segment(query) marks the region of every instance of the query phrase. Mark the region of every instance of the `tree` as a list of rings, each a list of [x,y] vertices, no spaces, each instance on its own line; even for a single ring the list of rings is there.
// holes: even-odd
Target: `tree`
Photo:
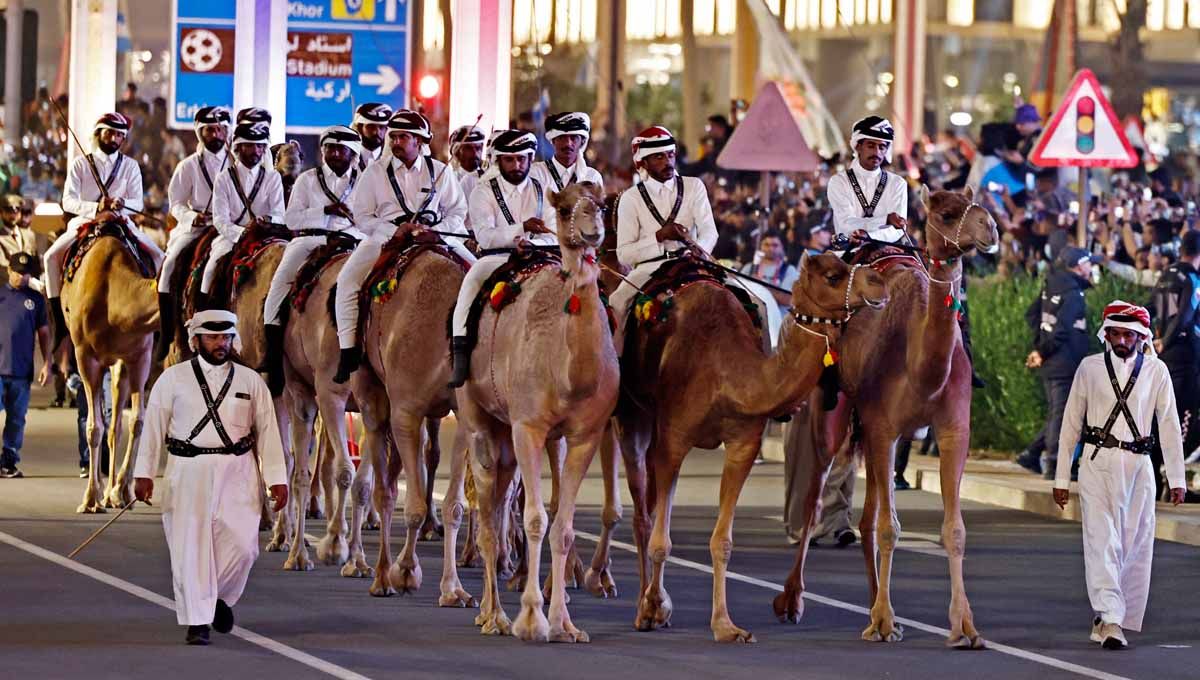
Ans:
[[[1112,46],[1115,82],[1120,85],[1113,89],[1112,102],[1116,114],[1121,117],[1129,115],[1141,116],[1144,92],[1147,88],[1147,77],[1144,56],[1144,47],[1138,31],[1146,26],[1147,0],[1127,0],[1126,10],[1120,17],[1120,27],[1117,32]]]

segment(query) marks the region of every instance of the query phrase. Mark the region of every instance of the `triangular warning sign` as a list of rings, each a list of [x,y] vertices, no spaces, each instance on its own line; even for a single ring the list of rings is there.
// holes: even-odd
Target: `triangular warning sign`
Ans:
[[[803,110],[803,101],[796,96],[790,103],[778,82],[768,81],[759,90],[744,119],[736,128],[717,160],[719,167],[737,170],[791,172],[810,172],[818,169],[821,162],[806,141],[801,130],[801,118],[807,114]]]
[[[1135,167],[1139,158],[1132,148],[1111,106],[1094,74],[1088,69],[1082,69],[1077,73],[1059,107],[1041,136],[1030,158],[1035,165],[1046,167],[1068,166],[1077,167]]]

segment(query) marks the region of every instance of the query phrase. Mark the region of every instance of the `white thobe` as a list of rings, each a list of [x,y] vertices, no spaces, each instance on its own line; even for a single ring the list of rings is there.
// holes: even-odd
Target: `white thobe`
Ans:
[[[360,154],[355,162],[355,166],[359,169],[360,173],[364,171],[385,155],[386,142],[373,151],[367,150],[364,146],[362,154]]]
[[[257,554],[262,489],[254,466],[260,461],[263,481],[269,486],[287,484],[287,473],[276,416],[267,385],[255,371],[231,361],[217,367],[200,358],[201,370],[215,400],[231,368],[235,371],[232,385],[217,411],[230,438],[235,442],[253,431],[256,436],[255,455],[201,455],[189,458],[169,455],[161,486],[162,520],[170,553],[177,617],[180,625],[205,625],[212,622],[218,598],[233,607],[241,596]],[[144,429],[134,472],[136,478],[154,478],[168,437],[185,440],[207,410],[190,361],[167,368],[154,384],[147,406]],[[211,420],[192,442],[197,447],[219,447],[223,445]]]
[[[201,291],[206,294],[210,292],[219,260],[232,251],[253,217],[263,217],[277,223],[283,220],[285,210],[282,178],[274,168],[262,163],[250,169],[238,161],[215,178],[213,204],[213,223],[219,234],[213,241],[201,282]],[[251,205],[249,211],[238,194],[231,176],[230,172],[236,172],[242,188]],[[266,173],[258,192],[251,195],[261,173]]]
[[[343,232],[358,239],[364,238],[364,234],[343,217],[325,214],[325,208],[333,203],[320,186],[317,173],[322,173],[327,187],[337,198],[337,202],[350,206],[350,198],[361,174],[354,167],[340,177],[324,164],[300,174],[294,186],[285,216],[285,222],[292,231],[311,229]],[[273,275],[264,306],[264,323],[277,325],[281,322],[280,313],[285,298],[290,291],[302,266],[313,251],[327,243],[325,235],[296,236],[286,246],[280,262]]]
[[[475,171],[469,171],[457,166],[454,169],[460,185],[464,198],[469,206],[470,198],[479,181],[483,174],[483,169],[480,168]],[[468,213],[465,219],[465,225],[468,231],[472,230],[472,225],[468,207]]]
[[[855,158],[848,169],[833,175],[827,187],[827,200],[832,211],[835,233],[849,235],[859,229],[865,230],[871,238],[894,243],[903,237],[904,231],[886,224],[888,215],[893,213],[907,220],[908,199],[907,184],[901,176],[878,169],[872,172],[864,169]],[[854,172],[868,207],[872,201],[882,176],[887,173],[887,183],[879,200],[870,217],[866,217],[866,209],[860,201],[848,177],[850,171]]]
[[[103,195],[88,167],[87,157],[79,156],[74,160],[68,173],[63,192],[62,207],[65,212],[74,214],[66,229],[47,250],[43,257],[45,266],[48,297],[55,298],[59,296],[66,253],[76,238],[80,227],[95,218]],[[98,172],[104,183],[113,178],[108,190],[109,197],[123,199],[126,209],[141,211],[143,207],[143,190],[140,169],[136,161],[124,156],[114,177],[112,172],[122,154],[118,151],[108,155],[96,149],[92,154]],[[162,262],[163,254],[155,242],[129,219],[130,211],[122,210],[130,232],[151,255],[156,267]]]
[[[619,324],[623,324],[638,288],[643,287],[662,264],[666,256],[684,249],[686,244],[677,240],[657,241],[656,233],[661,227],[642,197],[635,177],[635,185],[624,191],[617,204],[617,255],[620,262],[632,269],[610,297],[610,302]],[[682,177],[684,194],[679,211],[674,220],[688,231],[690,238],[706,253],[710,253],[717,242],[718,234],[705,186],[699,178]],[[773,343],[778,336],[781,320],[777,304],[769,292],[762,286],[730,274],[726,282],[745,289],[761,301],[760,307],[767,317],[767,331]],[[668,221],[676,199],[676,185],[674,176],[665,183],[650,177],[641,180],[660,216]]]
[[[546,194],[547,203],[551,194],[560,192],[572,183],[593,182],[603,191],[603,178],[597,170],[581,163],[568,168],[560,164],[555,157],[534,164],[531,170],[531,176],[540,182]],[[545,211],[544,221],[547,228],[557,234],[557,214],[555,210],[550,209]],[[552,165],[562,183],[560,187],[550,169]]]
[[[213,188],[217,178],[227,165],[228,155],[223,147],[217,154],[210,153],[201,145],[197,152],[184,158],[175,169],[168,187],[168,200],[170,213],[176,220],[176,224],[169,234],[166,254],[159,277],[158,290],[161,294],[170,292],[170,282],[179,257],[186,248],[203,234],[204,230],[194,227],[195,219],[202,213],[212,213]],[[201,167],[207,171],[207,180]],[[210,187],[209,180],[214,183]]]
[[[1081,504],[1085,574],[1091,607],[1103,621],[1134,631],[1141,630],[1149,589],[1155,530],[1155,485],[1150,457],[1118,449],[1084,445],[1079,467],[1078,495]],[[1147,355],[1127,404],[1142,437],[1150,435],[1153,418],[1158,418],[1158,438],[1162,449],[1169,486],[1177,489],[1185,486],[1181,433],[1170,376],[1163,361]],[[1086,357],[1077,370],[1066,407],[1059,442],[1059,452],[1075,451],[1085,424],[1102,428],[1117,401],[1106,370],[1103,353]],[[1072,455],[1059,455],[1054,488],[1069,489]],[[1134,367],[1135,356],[1125,360],[1112,356],[1114,371],[1123,389]],[[1110,433],[1120,441],[1129,442],[1134,437],[1123,416],[1118,416]]]
[[[520,184],[514,185],[501,177],[494,179],[512,219],[507,218],[496,199],[490,180],[479,184],[473,192],[470,201],[470,214],[477,242],[481,250],[514,248],[519,240],[526,239],[535,245],[554,246],[559,244],[555,233],[546,234],[526,232],[523,225],[529,218],[545,219],[545,197],[539,191],[532,178],[528,175]],[[486,280],[509,259],[509,252],[482,256],[468,271],[459,292],[452,318],[452,336],[465,337],[470,309]]]
[[[351,207],[358,226],[367,236],[355,249],[338,274],[335,302],[335,312],[340,348],[347,349],[356,346],[359,315],[359,292],[378,259],[383,248],[396,232],[396,225],[391,220],[423,209],[435,212],[441,221],[432,229],[462,235],[463,239],[447,238],[446,243],[462,258],[473,263],[474,257],[462,243],[467,237],[465,223],[467,205],[455,174],[446,170],[446,165],[432,158],[432,174],[426,157],[418,157],[411,167],[389,154],[386,162],[375,162],[364,172],[352,197]],[[402,207],[390,182],[387,171],[390,166],[407,208]],[[432,200],[425,204],[432,187],[431,175],[437,186]]]

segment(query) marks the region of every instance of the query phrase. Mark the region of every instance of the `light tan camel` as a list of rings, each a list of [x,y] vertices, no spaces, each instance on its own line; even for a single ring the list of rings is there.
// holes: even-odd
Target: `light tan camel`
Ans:
[[[949,646],[980,649],[986,644],[975,628],[964,585],[962,567],[966,535],[961,513],[959,487],[968,452],[971,397],[971,369],[961,341],[955,302],[961,287],[962,255],[976,248],[989,249],[998,243],[996,225],[989,212],[974,202],[970,189],[964,194],[940,191],[930,196],[926,188],[920,197],[929,215],[926,232],[928,267],[897,264],[884,273],[893,302],[885,311],[859,314],[847,327],[839,344],[842,356],[840,382],[846,397],[814,435],[821,460],[810,483],[808,513],[794,566],[781,593],[773,603],[780,620],[798,621],[802,615],[803,571],[815,506],[834,450],[844,437],[851,403],[858,412],[862,425],[868,489],[860,525],[872,602],[870,623],[861,636],[869,641],[898,641],[903,638],[890,601],[891,558],[901,532],[893,501],[893,461],[895,440],[929,424],[938,440],[943,515],[942,540],[948,554],[951,585]]]
[[[548,205],[558,212],[558,236],[562,252],[562,266],[543,268],[522,282],[520,295],[499,312],[486,308],[479,322],[479,340],[474,350],[470,381],[458,390],[459,416],[471,433],[471,464],[481,512],[480,540],[485,572],[481,611],[476,621],[484,634],[512,634],[524,640],[587,641],[589,636],[571,622],[567,608],[564,579],[554,578],[548,621],[542,610],[543,594],[539,586],[540,556],[547,520],[540,487],[543,451],[547,440],[565,436],[568,446],[550,542],[553,574],[565,574],[567,554],[574,542],[573,525],[577,492],[614,409],[619,385],[618,365],[605,312],[598,295],[595,249],[602,241],[604,230],[601,218],[603,196],[597,186],[585,182],[548,195]],[[523,516],[529,577],[522,597],[522,610],[511,624],[500,603],[496,564],[500,507],[517,464],[527,483]]]
[[[669,625],[673,607],[662,580],[671,547],[670,528],[673,495],[682,462],[693,447],[713,449],[725,445],[725,464],[721,479],[719,513],[710,541],[713,575],[712,632],[719,642],[754,642],[753,634],[734,625],[729,615],[725,591],[726,571],[733,547],[732,523],[738,496],[760,450],[763,433],[769,417],[790,414],[808,395],[821,375],[829,342],[836,339],[846,318],[864,306],[880,308],[887,300],[881,275],[868,268],[851,267],[832,254],[802,258],[800,276],[793,288],[793,323],[785,325],[778,352],[768,357],[762,349],[761,332],[751,321],[738,298],[721,285],[699,284],[686,287],[674,294],[675,305],[666,321],[638,329],[627,346],[622,365],[626,395],[618,410],[629,484],[634,500],[633,534],[639,551],[640,597],[635,625],[641,631]],[[653,505],[654,528],[651,535],[649,506]],[[648,476],[655,488],[646,489]]]
[[[78,513],[101,513],[106,502],[110,507],[124,507],[132,498],[132,473],[144,419],[143,393],[150,372],[153,335],[159,325],[158,304],[155,279],[142,277],[132,255],[122,247],[116,238],[102,236],[84,257],[72,281],[65,282],[62,289],[64,312],[77,363],[83,381],[88,407],[87,433],[90,461],[88,481]],[[113,366],[112,420],[108,429],[111,471],[106,492],[100,488],[101,439],[104,435],[102,382],[104,371]],[[119,471],[115,471],[116,458],[123,442],[122,413],[127,400],[131,400],[133,420],[130,427],[125,455]]]

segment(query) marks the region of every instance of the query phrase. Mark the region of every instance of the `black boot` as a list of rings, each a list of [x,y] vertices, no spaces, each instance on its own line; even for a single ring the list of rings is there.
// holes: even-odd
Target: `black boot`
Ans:
[[[352,373],[357,370],[361,362],[361,352],[360,347],[356,346],[351,348],[344,348],[340,350],[339,360],[337,372],[334,378],[334,383],[343,384],[349,380]]]
[[[208,625],[196,625],[192,626],[188,626],[185,640],[187,645],[206,646],[210,644],[210,629]]]
[[[209,302],[210,298],[209,294],[199,290],[195,292],[194,310],[198,312],[201,311],[207,311],[209,308]]]
[[[264,328],[266,343],[266,362],[267,382],[272,396],[277,398],[282,395],[285,385],[285,379],[283,362],[284,354],[284,329],[281,325],[266,324]]]
[[[53,325],[53,333],[51,347],[52,354],[57,350],[61,343],[68,335],[68,330],[61,302],[61,298],[56,297],[48,298],[52,315]]]
[[[175,331],[175,302],[170,294],[159,292],[158,297],[160,312],[160,333],[154,359],[160,362],[165,360],[174,339]]]
[[[218,599],[216,605],[212,627],[216,631],[223,634],[227,634],[233,629],[235,620],[232,608],[225,603],[223,599]]]
[[[451,341],[452,361],[452,376],[448,387],[455,388],[461,387],[469,377],[471,348],[467,337],[453,337]]]

